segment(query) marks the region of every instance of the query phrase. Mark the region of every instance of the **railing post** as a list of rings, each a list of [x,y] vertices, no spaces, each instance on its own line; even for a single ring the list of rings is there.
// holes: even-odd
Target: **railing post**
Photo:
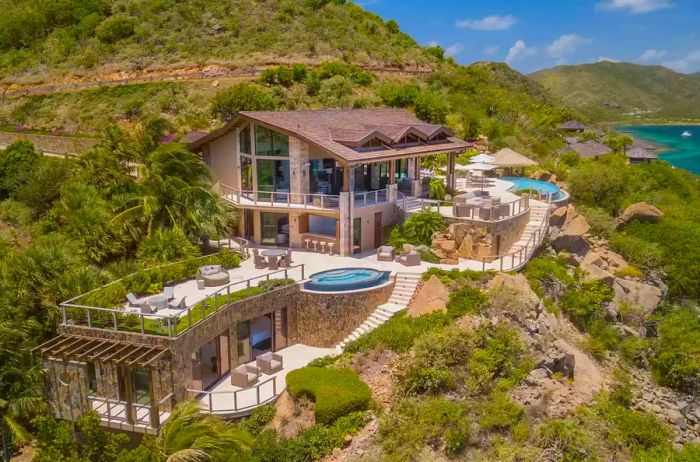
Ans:
[[[118,330],[118,326],[116,313],[113,310],[112,314],[113,320],[114,330]]]
[[[172,318],[170,317],[167,318],[168,332],[168,336],[171,337],[172,337]]]
[[[288,279],[288,271],[286,268],[284,271],[284,276],[285,280]]]
[[[500,270],[502,273],[503,269],[503,260],[504,260],[501,256],[500,261]]]
[[[91,311],[88,307],[86,310],[87,317],[87,321],[88,327],[92,328],[91,317]]]
[[[202,321],[205,319],[206,315],[206,310],[205,306],[206,302],[207,299],[205,298],[201,303],[202,319],[201,317]]]
[[[234,397],[234,410],[235,412],[238,408],[237,401],[237,391],[235,391],[233,395]]]
[[[191,326],[191,311],[192,307],[189,307],[187,310],[188,328],[188,330]]]
[[[256,404],[260,404],[260,385],[256,386]]]
[[[277,376],[275,376],[274,375],[272,384],[273,386],[273,397],[277,395],[276,390],[276,382]]]
[[[249,278],[246,282],[246,286],[247,296],[249,296],[250,292],[250,280]]]
[[[144,315],[142,314],[140,314],[140,328],[141,334],[144,334],[145,332],[145,328]]]
[[[209,410],[211,414],[213,411],[212,394],[213,393],[208,393],[208,396]]]
[[[484,257],[482,257],[482,271],[485,271],[485,266],[486,262]]]
[[[301,266],[301,272],[302,280],[306,279],[305,278],[304,274],[305,272],[305,266],[303,263]]]
[[[66,307],[65,305],[61,305],[62,315],[62,322],[64,325],[67,324],[67,316]]]

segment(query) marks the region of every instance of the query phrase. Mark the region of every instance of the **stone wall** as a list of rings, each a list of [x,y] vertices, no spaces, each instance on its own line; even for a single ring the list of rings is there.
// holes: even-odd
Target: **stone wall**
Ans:
[[[394,283],[390,283],[382,287],[358,292],[335,294],[322,294],[302,291],[298,295],[295,308],[290,312],[289,327],[291,343],[301,343],[312,346],[323,347],[334,347],[361,324],[378,306],[387,302],[393,290]]]
[[[58,418],[66,420],[74,420],[78,418],[89,408],[88,395],[87,364],[75,361],[63,361],[43,358],[43,366],[45,373],[47,401],[52,412]]]

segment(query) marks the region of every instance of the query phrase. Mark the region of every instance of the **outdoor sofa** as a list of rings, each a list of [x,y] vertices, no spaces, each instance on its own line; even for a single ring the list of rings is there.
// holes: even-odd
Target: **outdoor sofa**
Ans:
[[[283,357],[276,353],[268,352],[260,355],[256,358],[256,364],[262,373],[269,375],[271,375],[283,369]]]
[[[393,247],[389,246],[380,246],[377,250],[377,261],[386,261],[390,262],[394,261],[394,251]]]
[[[200,281],[203,282],[204,287],[214,287],[224,285],[230,282],[230,278],[228,272],[219,265],[207,265],[199,268],[197,275],[198,286],[201,287]]]
[[[246,388],[251,386],[257,383],[259,375],[259,371],[257,367],[252,365],[244,364],[240,365],[232,370],[231,375],[232,384],[239,387]]]

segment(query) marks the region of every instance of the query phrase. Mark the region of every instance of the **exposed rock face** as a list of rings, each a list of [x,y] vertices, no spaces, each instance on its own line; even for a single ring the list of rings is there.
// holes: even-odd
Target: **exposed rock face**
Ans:
[[[428,280],[423,282],[409,304],[407,310],[408,316],[418,317],[422,315],[440,311],[445,312],[450,293],[448,289],[437,277],[433,275]]]
[[[646,314],[650,314],[658,308],[663,298],[663,293],[661,289],[652,285],[626,279],[621,279],[617,278],[612,286],[614,291],[614,297],[613,301],[617,304],[624,302],[630,304],[636,305],[642,308]]]
[[[532,290],[527,279],[523,274],[519,273],[513,275],[505,273],[498,273],[494,278],[489,281],[487,287],[489,291],[497,290],[502,288],[508,291],[521,302],[525,304],[528,309],[533,311],[540,307],[541,302],[537,296]]]
[[[564,226],[552,243],[553,247],[558,251],[566,249],[572,252],[578,252],[587,247],[587,243],[583,237],[590,231],[590,227],[585,219],[582,215],[578,215],[569,221]]]
[[[565,224],[567,216],[568,211],[568,207],[563,206],[558,208],[551,214],[550,219],[550,226],[561,228]]]
[[[492,256],[492,243],[493,239],[487,228],[465,223],[453,223],[448,228],[447,233],[437,233],[433,236],[432,241],[431,248],[434,254],[438,256],[443,264],[458,264],[458,258],[477,259],[483,257],[488,257]]]
[[[618,219],[617,229],[622,229],[635,220],[648,223],[657,223],[663,215],[661,211],[656,207],[645,202],[638,202],[627,207],[623,213]]]

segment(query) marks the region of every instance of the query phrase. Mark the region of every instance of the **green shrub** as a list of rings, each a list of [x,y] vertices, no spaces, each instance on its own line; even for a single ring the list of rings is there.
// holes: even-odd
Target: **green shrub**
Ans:
[[[577,327],[582,330],[590,330],[595,322],[605,319],[607,315],[602,306],[603,303],[612,300],[612,289],[601,281],[583,282],[580,286],[569,288],[562,297],[561,304],[563,310]]]
[[[666,444],[673,432],[669,427],[653,415],[628,409],[604,397],[593,408],[592,412],[610,426],[607,438],[612,441],[621,442],[632,447],[649,448]]]
[[[599,450],[600,443],[595,434],[585,428],[579,423],[575,421],[556,419],[546,423],[539,428],[538,442],[538,446],[542,448],[551,448],[563,454],[561,460],[569,462],[586,462],[590,460],[599,460],[595,456]]]
[[[250,416],[246,418],[241,422],[241,426],[247,430],[252,435],[257,435],[261,433],[266,425],[270,423],[274,418],[276,414],[276,408],[274,404],[270,403],[260,407],[256,408],[251,412]]]
[[[663,255],[661,249],[658,244],[651,243],[631,235],[622,234],[615,234],[610,240],[610,245],[612,249],[620,253],[629,262],[647,269],[654,269],[660,266],[663,259]]]
[[[401,383],[402,388],[409,393],[416,394],[435,394],[447,391],[455,387],[455,380],[452,371],[448,369],[440,369],[432,367],[427,368],[411,367],[406,376]]]
[[[450,401],[444,398],[432,398],[424,400],[410,398],[406,398],[399,401],[380,421],[380,441],[389,461],[403,461],[412,460],[427,445],[440,446],[440,441],[444,442],[447,455],[453,457],[460,453],[469,440],[469,428],[468,409],[466,405]]]
[[[141,242],[137,254],[137,258],[146,264],[151,266],[198,256],[199,252],[196,246],[191,243],[181,232],[174,230],[157,230],[152,235]]]
[[[351,353],[381,348],[382,349],[389,349],[399,353],[407,352],[412,346],[417,337],[430,330],[444,326],[450,322],[449,318],[441,313],[425,315],[415,318],[408,316],[405,312],[401,312],[390,319],[385,323],[373,330],[346,345],[345,350]]]
[[[524,413],[524,408],[511,400],[503,393],[494,393],[483,407],[482,414],[479,424],[483,429],[490,430],[508,430],[520,422]]]
[[[700,317],[696,309],[688,308],[677,308],[663,318],[658,328],[658,338],[654,343],[656,352],[651,361],[652,370],[657,381],[661,384],[692,393],[697,393],[700,388]]]
[[[329,424],[341,417],[354,411],[366,410],[371,398],[370,388],[359,378],[358,374],[349,369],[322,368],[316,367],[306,367],[289,372],[286,379],[290,394],[295,398],[308,397],[316,403],[314,412],[317,422],[323,424]]]
[[[134,18],[119,16],[105,19],[96,29],[95,33],[98,39],[105,43],[112,44],[134,35],[136,22]]]
[[[482,393],[494,388],[503,391],[510,389],[527,376],[533,366],[532,360],[528,355],[528,350],[521,340],[517,330],[512,329],[502,324],[483,326],[477,330],[476,348],[466,364],[467,378],[467,384],[474,393]]]
[[[434,267],[432,267],[422,274],[422,280],[426,281],[435,275],[443,284],[450,286],[454,283],[457,286],[469,285],[470,282],[481,280],[491,274],[493,274],[489,271],[485,272],[469,270],[461,270],[454,268],[450,270],[446,270]]]
[[[249,83],[238,83],[227,89],[222,90],[217,93],[212,100],[211,111],[213,115],[225,121],[230,120],[236,112],[243,111],[253,111],[274,109],[276,104],[272,96],[263,88],[257,85]]]
[[[629,265],[615,272],[615,276],[619,278],[631,277],[632,278],[640,278],[644,276],[644,271],[633,265]]]
[[[488,304],[488,299],[482,292],[477,289],[467,286],[451,293],[450,294],[447,304],[447,310],[450,317],[455,318],[459,318],[467,314],[479,314],[484,311]]]

